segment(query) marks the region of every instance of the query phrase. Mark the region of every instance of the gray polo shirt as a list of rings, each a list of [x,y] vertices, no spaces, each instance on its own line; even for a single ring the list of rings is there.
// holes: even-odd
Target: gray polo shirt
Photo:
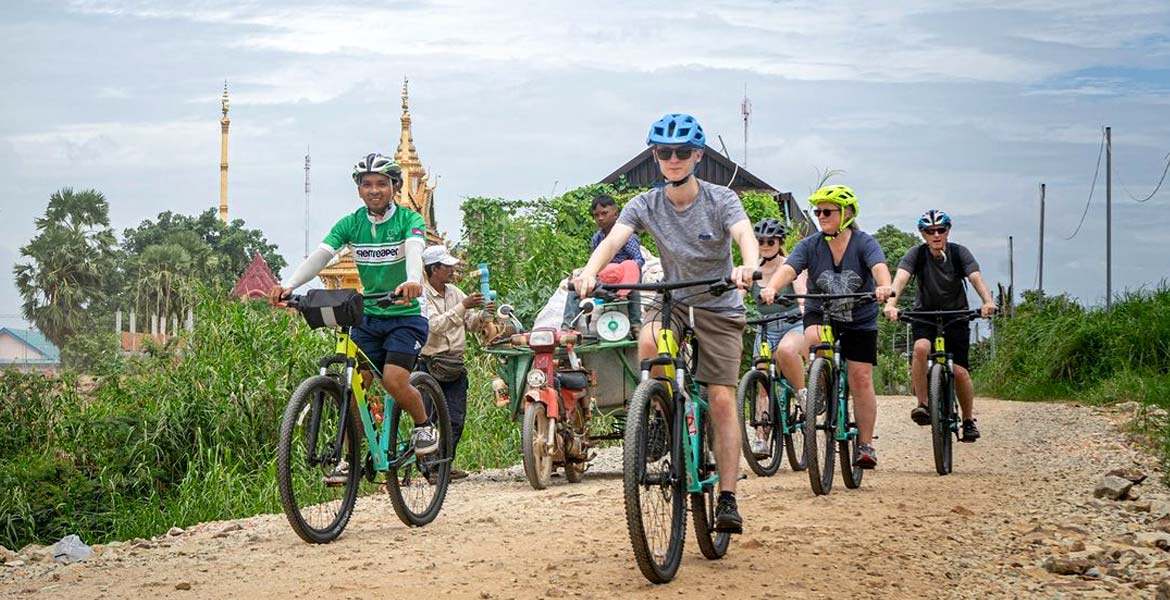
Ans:
[[[656,242],[664,273],[664,281],[679,281],[730,276],[734,267],[731,252],[732,237],[730,231],[731,226],[748,218],[736,193],[729,188],[698,180],[699,195],[693,204],[684,210],[676,210],[667,198],[664,188],[653,188],[633,198],[623,209],[618,221],[638,232],[648,231]],[[722,312],[744,313],[744,307],[740,294],[732,291],[717,297],[701,292],[705,287],[680,289],[673,296],[687,305]]]

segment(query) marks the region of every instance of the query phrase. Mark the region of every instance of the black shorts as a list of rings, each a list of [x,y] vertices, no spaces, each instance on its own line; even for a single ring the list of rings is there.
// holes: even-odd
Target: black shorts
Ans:
[[[963,367],[965,369],[969,369],[970,327],[966,320],[949,326],[944,331],[944,338],[947,352],[951,354],[954,365]],[[933,352],[933,341],[937,331],[935,326],[914,322],[911,327],[913,340],[926,339],[931,341],[931,352]]]
[[[868,363],[876,366],[878,351],[878,330],[851,329],[838,325],[833,328],[834,337],[840,344],[842,357],[847,361]],[[823,325],[823,314],[819,312],[805,312],[804,317],[804,327]]]

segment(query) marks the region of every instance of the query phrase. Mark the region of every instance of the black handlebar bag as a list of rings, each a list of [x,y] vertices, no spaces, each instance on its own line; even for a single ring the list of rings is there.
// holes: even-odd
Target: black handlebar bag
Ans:
[[[310,326],[314,329],[324,327],[349,327],[361,325],[364,317],[363,298],[361,294],[351,289],[330,290],[326,289],[314,289],[308,291],[300,305],[299,309]]]

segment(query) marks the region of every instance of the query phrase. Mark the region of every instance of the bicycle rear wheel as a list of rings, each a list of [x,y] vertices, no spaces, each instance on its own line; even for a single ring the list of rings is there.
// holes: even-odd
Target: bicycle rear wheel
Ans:
[[[931,365],[928,377],[929,385],[929,394],[928,398],[931,421],[931,431],[934,460],[937,474],[944,476],[952,472],[953,464],[953,441],[952,432],[950,428],[952,420],[951,410],[952,406],[948,393],[949,389],[947,373],[942,365],[936,363]]]
[[[350,519],[356,499],[361,468],[358,458],[360,441],[351,411],[341,422],[341,410],[347,401],[338,382],[328,376],[317,376],[304,380],[294,392],[285,410],[281,425],[277,459],[277,477],[282,507],[293,530],[304,540],[311,543],[329,543],[340,535]],[[339,437],[343,436],[340,448],[336,445]]]
[[[410,444],[414,423],[409,413],[403,410],[400,403],[396,403],[391,413],[390,430],[390,458],[392,462],[405,451],[413,456],[396,469],[387,472],[387,490],[396,514],[406,524],[413,527],[423,526],[434,520],[440,511],[448,487],[453,456],[451,425],[445,397],[436,381],[427,373],[415,372],[410,375],[410,383],[419,391],[425,409],[439,436],[439,448],[427,456],[416,456]]]
[[[701,552],[707,558],[713,560],[722,558],[726,554],[732,534],[716,532],[714,528],[715,524],[715,511],[717,503],[717,486],[712,484],[704,487],[703,492],[690,494],[691,507],[695,536]],[[717,467],[713,459],[714,439],[711,422],[706,418],[710,415],[704,415],[704,427],[698,431],[700,453],[699,478],[707,479],[717,472]]]
[[[683,431],[681,410],[675,410],[673,399],[662,382],[650,379],[640,383],[629,400],[623,451],[623,490],[627,526],[636,561],[643,575],[652,583],[665,583],[673,579],[680,565],[685,538],[685,519],[683,459],[680,435]]]
[[[787,428],[788,432],[784,434],[784,444],[790,467],[794,471],[804,471],[807,467],[807,446],[805,442],[804,430],[805,424],[804,408],[795,394],[791,394],[784,391],[779,399],[781,414],[787,415],[783,425]]]
[[[830,493],[833,483],[835,454],[834,450],[836,401],[833,395],[833,367],[827,358],[817,357],[810,364],[807,392],[807,401],[808,405],[805,409],[805,424],[804,431],[808,473],[811,486],[815,495],[824,495]]]
[[[751,369],[743,375],[737,388],[737,406],[741,419],[743,431],[742,438],[742,453],[750,469],[758,476],[767,477],[776,473],[781,465],[782,457],[781,449],[784,440],[780,427],[779,413],[777,404],[770,392],[771,381],[768,373],[758,369]],[[767,456],[757,457],[751,446],[754,439],[764,440],[767,450]]]
[[[844,419],[845,425],[844,432],[852,432],[845,441],[838,441],[838,451],[843,481],[846,487],[850,489],[857,489],[861,484],[864,470],[855,463],[859,441],[859,433],[855,415],[854,405],[848,389],[840,391],[844,394]]]

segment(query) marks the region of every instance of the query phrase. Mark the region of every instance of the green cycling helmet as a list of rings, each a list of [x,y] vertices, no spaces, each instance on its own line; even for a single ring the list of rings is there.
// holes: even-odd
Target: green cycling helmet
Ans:
[[[815,208],[819,203],[832,203],[841,207],[843,220],[838,230],[838,234],[853,223],[859,213],[859,207],[856,193],[850,188],[843,185],[828,185],[819,189],[808,198],[809,205]],[[846,217],[843,211],[847,208],[852,209],[852,215]],[[837,234],[833,234],[827,238],[835,237]]]

